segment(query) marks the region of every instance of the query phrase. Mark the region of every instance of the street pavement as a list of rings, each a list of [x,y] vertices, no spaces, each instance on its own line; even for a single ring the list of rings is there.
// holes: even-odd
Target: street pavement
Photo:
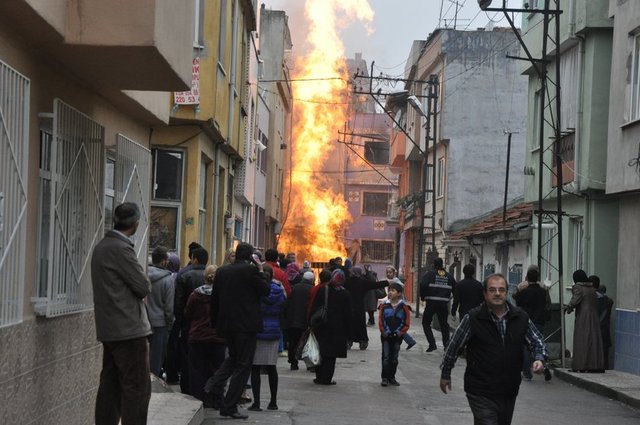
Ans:
[[[402,346],[397,377],[400,387],[380,387],[380,344],[377,327],[369,327],[370,346],[363,351],[357,349],[349,351],[347,359],[338,359],[335,376],[336,386],[317,386],[312,381],[314,375],[305,370],[291,371],[285,358],[280,358],[278,364],[279,374],[278,411],[266,410],[269,392],[266,374],[262,378],[262,412],[245,411],[249,404],[241,406],[241,411],[249,414],[249,420],[234,422],[270,425],[280,424],[311,425],[342,424],[359,425],[388,424],[392,423],[436,425],[445,424],[472,424],[473,420],[463,389],[464,359],[459,359],[452,375],[453,391],[446,395],[439,390],[439,367],[443,352],[437,331],[438,351],[425,353],[426,342],[418,319],[414,319],[411,333],[419,343],[409,351]],[[522,383],[514,414],[513,425],[537,425],[550,422],[555,425],[596,424],[636,425],[640,424],[640,412],[627,404],[583,389],[555,377],[546,383],[542,376],[535,376],[533,381]],[[204,409],[204,424],[210,425],[235,421],[220,417],[216,410]],[[626,376],[630,380],[620,383],[632,392],[640,380],[628,375],[607,373],[610,382],[603,386],[611,388],[610,380]],[[640,394],[640,386],[634,390]],[[593,379],[605,379],[600,376]],[[561,374],[567,371],[556,371]]]

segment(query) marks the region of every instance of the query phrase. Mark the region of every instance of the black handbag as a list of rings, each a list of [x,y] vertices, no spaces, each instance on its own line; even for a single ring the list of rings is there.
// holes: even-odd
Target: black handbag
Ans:
[[[328,323],[328,294],[329,288],[325,285],[324,304],[311,315],[309,323],[310,327],[314,328],[322,325]]]
[[[387,293],[384,287],[382,288],[378,288],[373,291],[375,291],[375,295],[377,299],[382,299],[386,297],[387,297]]]

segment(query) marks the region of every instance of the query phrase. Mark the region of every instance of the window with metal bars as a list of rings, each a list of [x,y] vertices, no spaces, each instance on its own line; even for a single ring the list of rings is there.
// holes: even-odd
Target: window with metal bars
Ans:
[[[362,256],[362,262],[376,262],[393,263],[394,255],[394,241],[366,240],[362,240],[361,246]]]
[[[367,216],[378,216],[383,217],[388,215],[388,208],[389,204],[390,194],[385,192],[363,192],[362,215]]]
[[[39,250],[37,261],[38,273],[35,303],[36,313],[51,317],[93,309],[90,267],[86,267],[95,244],[102,238],[104,218],[104,128],[88,116],[57,99],[54,104],[52,132],[45,130],[41,131],[40,168],[40,196],[38,232]]]
[[[20,323],[23,319],[25,268],[25,248],[27,209],[27,166],[29,142],[28,138],[29,118],[30,80],[0,60],[0,327]]]

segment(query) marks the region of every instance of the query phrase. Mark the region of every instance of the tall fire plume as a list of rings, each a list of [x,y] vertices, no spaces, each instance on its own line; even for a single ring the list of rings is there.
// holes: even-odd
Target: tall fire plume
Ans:
[[[337,256],[344,256],[346,252],[343,234],[344,226],[351,220],[341,186],[335,183],[342,178],[335,172],[341,169],[338,145],[339,131],[348,119],[349,76],[346,68],[344,46],[339,35],[340,27],[356,20],[368,23],[373,19],[373,12],[367,0],[305,0],[305,15],[308,26],[307,39],[308,53],[297,59],[292,73],[294,105],[291,175],[284,195],[286,216],[278,245],[279,252],[296,252],[298,260],[324,261]]]

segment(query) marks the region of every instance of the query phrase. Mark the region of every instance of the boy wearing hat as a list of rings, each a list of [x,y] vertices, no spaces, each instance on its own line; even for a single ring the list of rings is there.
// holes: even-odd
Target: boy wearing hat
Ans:
[[[381,334],[382,352],[382,361],[381,386],[398,386],[400,385],[395,378],[398,362],[398,357],[401,343],[403,337],[407,332],[410,326],[410,310],[408,305],[403,298],[403,285],[395,282],[391,282],[388,288],[388,300],[379,306],[379,318],[378,323]]]

